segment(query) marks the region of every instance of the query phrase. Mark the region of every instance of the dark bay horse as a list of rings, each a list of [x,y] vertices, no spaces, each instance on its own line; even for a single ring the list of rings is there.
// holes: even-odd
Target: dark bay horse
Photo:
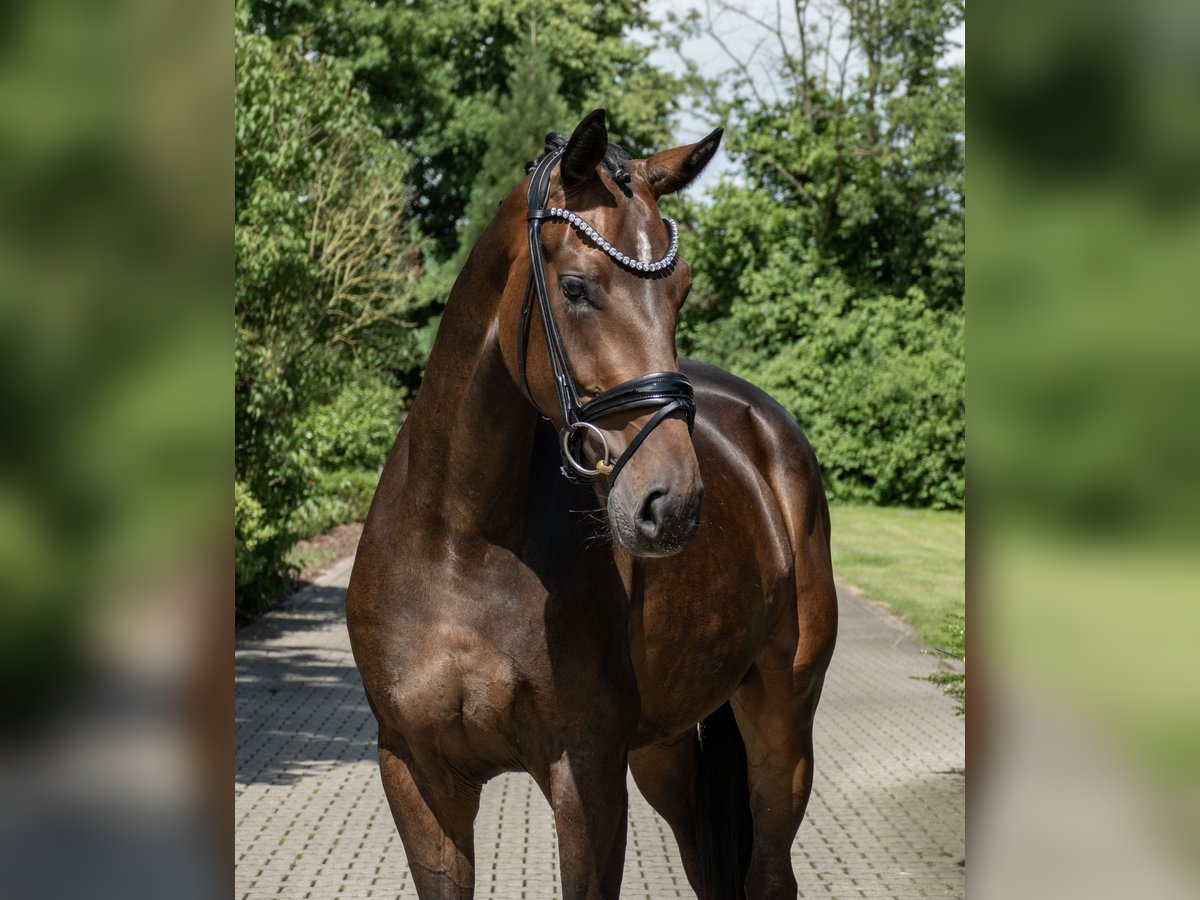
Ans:
[[[616,898],[620,891],[626,838],[628,773],[673,830],[691,886],[703,898],[796,897],[790,854],[813,785],[813,718],[836,637],[836,602],[829,552],[829,514],[814,453],[794,420],[764,393],[717,368],[676,359],[674,324],[690,285],[690,267],[675,258],[676,228],[658,214],[656,198],[683,188],[710,162],[722,133],[636,161],[609,143],[602,109],[583,119],[568,141],[552,135],[541,160],[483,233],[451,292],[422,386],[387,462],[363,533],[346,600],[352,648],[378,727],[382,781],[421,898],[470,898],[474,892],[473,829],[483,783],[503,771],[530,772],[554,809],[565,898]]]

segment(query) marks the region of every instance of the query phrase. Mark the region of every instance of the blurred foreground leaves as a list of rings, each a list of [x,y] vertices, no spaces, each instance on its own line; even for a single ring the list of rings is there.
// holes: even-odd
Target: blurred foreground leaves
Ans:
[[[122,0],[116,3],[13,3],[5,7],[0,58],[0,473],[0,667],[5,715],[0,740],[0,859],[5,896],[206,897],[228,892],[220,850],[228,828],[229,668],[228,611],[231,599],[228,485],[232,471],[229,224],[232,220],[232,62],[227,13],[216,18],[204,5]]]
[[[972,212],[968,246],[972,526],[969,642],[975,667],[972,709],[993,711],[978,732],[997,741],[1031,740],[1028,722],[1046,709],[1114,756],[1113,771],[1091,784],[1086,808],[1051,752],[1027,755],[1036,765],[1018,775],[1037,803],[1021,817],[1029,824],[1055,809],[1053,829],[988,828],[976,891],[980,896],[1073,897],[1064,885],[1085,882],[1088,897],[1185,896],[1177,885],[1164,887],[1162,846],[1177,860],[1200,860],[1200,654],[1196,654],[1196,584],[1200,582],[1200,421],[1195,414],[1200,378],[1200,317],[1196,306],[1200,231],[1200,131],[1193,110],[1200,108],[1200,19],[1193,4],[1045,4],[1024,1],[973,7],[969,35]],[[976,744],[979,808],[1000,807],[1015,783],[1000,754]],[[1108,824],[1150,822],[1149,838],[1120,837],[1120,853],[1104,850]],[[1071,877],[1069,861],[1083,858],[1089,866]]]
[[[213,480],[227,476],[232,423],[228,410],[229,376],[221,361],[228,334],[227,295],[232,268],[222,217],[231,217],[228,103],[219,93],[231,88],[231,72],[199,80],[197,72],[211,64],[215,37],[206,18],[194,11],[148,3],[125,3],[111,14],[68,4],[27,5],[11,14],[21,31],[7,34],[8,49],[0,62],[0,386],[4,466],[0,481],[0,604],[19,626],[0,629],[0,654],[6,702],[35,703],[54,684],[103,601],[194,553],[197,542],[211,544],[227,517],[228,502],[212,491]]]

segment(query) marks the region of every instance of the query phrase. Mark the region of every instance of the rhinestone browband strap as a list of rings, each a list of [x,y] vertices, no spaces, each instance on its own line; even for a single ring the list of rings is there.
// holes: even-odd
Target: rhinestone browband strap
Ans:
[[[654,273],[667,268],[675,261],[678,244],[678,231],[675,221],[667,217],[663,217],[669,236],[669,246],[665,255],[657,261],[650,262],[632,258],[616,249],[595,230],[589,223],[573,212],[560,208],[549,208],[538,212],[537,218],[561,218],[573,225],[582,232],[610,257],[622,265],[639,272]]]

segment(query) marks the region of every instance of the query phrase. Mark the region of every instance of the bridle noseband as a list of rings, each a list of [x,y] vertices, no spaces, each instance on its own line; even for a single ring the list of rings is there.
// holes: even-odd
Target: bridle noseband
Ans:
[[[564,153],[561,148],[546,154],[536,165],[527,193],[528,237],[531,269],[520,316],[518,340],[518,366],[526,395],[534,403],[526,377],[526,349],[532,296],[537,295],[563,425],[559,433],[559,447],[563,462],[562,473],[572,482],[582,482],[606,475],[610,488],[626,463],[650,433],[674,411],[685,411],[690,432],[694,426],[695,408],[693,389],[684,373],[674,371],[656,372],[633,378],[582,403],[572,377],[562,340],[555,322],[541,254],[540,229],[545,218],[564,219],[585,233],[595,244],[621,265],[639,273],[652,274],[667,269],[674,264],[679,236],[674,221],[664,218],[671,239],[667,254],[655,262],[635,260],[618,251],[579,216],[562,208],[546,208],[551,172]],[[604,433],[593,421],[622,411],[658,407],[657,411],[613,463]],[[584,437],[589,431],[597,436],[604,451],[592,469],[580,462]]]

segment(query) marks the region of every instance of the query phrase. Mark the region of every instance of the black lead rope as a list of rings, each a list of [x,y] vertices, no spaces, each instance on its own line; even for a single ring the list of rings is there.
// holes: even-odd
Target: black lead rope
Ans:
[[[573,482],[583,482],[606,474],[610,488],[628,460],[655,428],[676,411],[685,411],[690,432],[694,426],[695,408],[693,388],[682,372],[660,372],[639,376],[602,393],[585,403],[581,403],[554,317],[541,254],[540,229],[544,219],[549,218],[545,206],[548,197],[551,172],[564,152],[559,149],[545,155],[536,166],[528,187],[528,236],[531,270],[520,314],[518,341],[518,365],[525,394],[536,407],[525,375],[529,321],[533,297],[537,297],[557,396],[563,423],[559,433],[563,475]],[[656,412],[630,443],[615,463],[610,460],[606,438],[594,420],[620,412],[644,408],[658,408]],[[598,437],[603,448],[602,456],[591,470],[580,462],[585,434],[590,431]]]

